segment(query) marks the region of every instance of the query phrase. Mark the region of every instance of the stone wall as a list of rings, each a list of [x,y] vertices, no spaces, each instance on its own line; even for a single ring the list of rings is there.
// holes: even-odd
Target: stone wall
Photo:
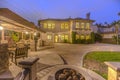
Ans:
[[[0,73],[4,72],[4,71],[8,70],[9,66],[9,58],[8,49],[8,45],[6,44],[0,44]]]

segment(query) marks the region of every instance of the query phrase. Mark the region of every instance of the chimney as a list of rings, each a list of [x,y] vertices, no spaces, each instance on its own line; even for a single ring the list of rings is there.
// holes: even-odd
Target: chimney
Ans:
[[[90,12],[86,14],[86,19],[90,19]]]

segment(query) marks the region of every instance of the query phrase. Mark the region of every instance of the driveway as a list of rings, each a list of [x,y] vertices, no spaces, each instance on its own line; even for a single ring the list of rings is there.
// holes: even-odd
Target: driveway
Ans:
[[[58,54],[58,55],[62,56],[69,65],[73,65],[82,66],[82,60],[84,55],[89,52],[94,51],[120,51],[120,45],[105,44],[95,43],[97,44],[68,44],[56,43],[55,46],[55,48],[45,50],[41,51],[38,52],[38,56],[40,53],[41,55],[44,54],[50,53],[52,55],[53,55],[53,56]],[[48,62],[49,62],[51,58],[52,61],[52,56],[51,56],[50,55]],[[56,60],[57,62],[57,59]]]

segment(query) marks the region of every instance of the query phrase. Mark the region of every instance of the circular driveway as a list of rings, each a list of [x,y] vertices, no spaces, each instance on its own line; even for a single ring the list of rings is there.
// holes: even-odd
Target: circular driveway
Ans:
[[[38,55],[41,54],[39,55],[49,53],[54,56],[54,55],[58,54],[58,55],[62,56],[63,59],[70,65],[82,66],[82,60],[84,55],[89,52],[94,51],[120,51],[120,45],[105,44],[98,43],[94,44],[68,44],[60,43],[56,43],[55,46],[55,48],[43,50],[44,51],[38,51]],[[51,58],[52,61],[52,57],[53,56],[49,57],[49,61],[47,62],[49,62]],[[57,63],[57,58],[56,61]]]

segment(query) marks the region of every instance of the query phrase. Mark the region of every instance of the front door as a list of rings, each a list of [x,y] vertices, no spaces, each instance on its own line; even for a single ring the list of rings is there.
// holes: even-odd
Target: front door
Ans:
[[[55,35],[55,42],[58,42],[58,35]]]

